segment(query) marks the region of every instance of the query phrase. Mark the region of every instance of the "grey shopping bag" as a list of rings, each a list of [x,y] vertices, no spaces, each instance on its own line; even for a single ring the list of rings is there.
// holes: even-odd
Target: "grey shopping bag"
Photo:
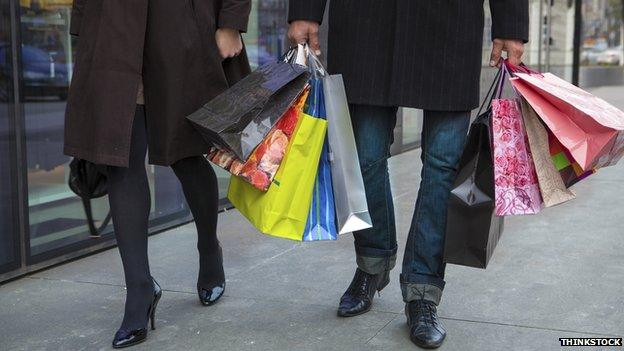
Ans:
[[[343,79],[341,75],[326,75],[323,80],[326,113],[328,122],[328,138],[330,150],[331,169],[338,228],[340,234],[371,228],[372,222],[368,209],[364,184],[360,167],[359,161]]]

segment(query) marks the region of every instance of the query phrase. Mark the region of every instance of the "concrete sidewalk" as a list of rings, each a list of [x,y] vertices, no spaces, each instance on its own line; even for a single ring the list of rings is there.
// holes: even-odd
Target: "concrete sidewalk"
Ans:
[[[234,210],[220,215],[220,236],[224,250],[227,281],[226,295],[216,306],[201,307],[194,292],[197,270],[194,226],[190,224],[150,238],[150,255],[153,274],[165,290],[157,312],[157,330],[150,333],[148,341],[132,350],[396,350],[417,349],[409,342],[398,281],[399,267],[394,270],[391,283],[375,301],[373,311],[360,317],[341,319],[336,316],[337,302],[353,276],[355,265],[351,235],[342,236],[338,242],[301,244],[264,236],[258,233]],[[450,265],[447,270],[447,287],[439,310],[450,335],[441,350],[559,350],[559,337],[624,336],[624,222],[622,216],[624,205],[624,164],[601,171],[575,187],[579,199],[533,216],[508,218],[504,235],[487,271]],[[120,258],[114,249],[23,278],[0,287],[0,350],[108,350],[112,336],[121,322],[125,292]],[[395,196],[400,248],[402,254],[418,188],[420,164],[418,150],[391,159],[392,184]],[[620,89],[613,99],[622,99]]]

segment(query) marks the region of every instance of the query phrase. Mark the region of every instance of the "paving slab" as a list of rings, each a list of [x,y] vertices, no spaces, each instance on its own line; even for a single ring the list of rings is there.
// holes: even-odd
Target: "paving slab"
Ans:
[[[0,350],[87,350],[108,349],[114,332],[119,325],[126,291],[121,287],[96,284],[78,283],[66,281],[24,278],[18,281],[9,283],[0,287]]]
[[[571,347],[561,348],[559,338],[572,337],[596,337],[595,335],[529,328],[518,326],[505,325],[458,320],[445,319],[441,321],[450,332],[444,343],[438,350],[443,351],[499,351],[504,350],[527,351],[574,350],[588,349]],[[369,350],[413,350],[417,349],[409,339],[408,329],[404,316],[398,316],[366,344]]]
[[[359,318],[345,319],[338,318],[332,308],[282,301],[269,302],[255,299],[224,297],[217,305],[206,307],[200,305],[193,293],[165,291],[157,310],[156,331],[151,332],[147,341],[133,350],[317,350],[326,350],[328,345],[337,350],[360,350],[372,336],[397,316],[391,313],[373,312]],[[34,278],[26,278],[17,283],[11,283],[1,288],[0,306],[2,350],[108,350],[114,332],[121,321],[125,292],[121,287]]]

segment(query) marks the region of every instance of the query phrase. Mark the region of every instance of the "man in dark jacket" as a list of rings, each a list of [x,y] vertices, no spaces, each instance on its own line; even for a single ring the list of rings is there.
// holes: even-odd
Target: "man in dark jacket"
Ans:
[[[370,310],[374,293],[384,288],[389,282],[389,272],[395,265],[397,246],[393,206],[387,165],[398,106],[424,109],[422,144],[422,179],[403,262],[401,284],[411,339],[417,345],[429,348],[441,346],[446,334],[438,319],[436,311],[444,286],[443,244],[446,226],[447,204],[468,130],[471,110],[478,106],[484,22],[484,0],[335,0],[329,6],[329,71],[343,75],[350,104],[353,126],[373,224],[373,228],[354,233],[358,269],[351,284],[341,299],[337,315],[345,317],[359,315]],[[528,0],[490,0],[493,47],[490,66],[499,66],[504,51],[512,64],[520,64],[528,34]],[[326,0],[290,0],[289,19],[290,24],[289,37],[295,43],[308,42],[319,55],[318,27],[324,15]]]

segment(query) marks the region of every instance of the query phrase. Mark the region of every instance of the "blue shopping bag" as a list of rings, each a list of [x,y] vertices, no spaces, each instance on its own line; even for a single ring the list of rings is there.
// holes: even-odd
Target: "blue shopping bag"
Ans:
[[[305,230],[303,236],[303,241],[337,240],[337,232],[335,212],[335,205],[333,191],[329,149],[327,140],[326,138],[324,144],[319,163],[318,171],[313,191],[313,195],[312,202]],[[310,81],[311,90],[306,103],[304,110],[307,114],[317,118],[326,119],[323,89],[323,84],[321,78],[312,78]]]

